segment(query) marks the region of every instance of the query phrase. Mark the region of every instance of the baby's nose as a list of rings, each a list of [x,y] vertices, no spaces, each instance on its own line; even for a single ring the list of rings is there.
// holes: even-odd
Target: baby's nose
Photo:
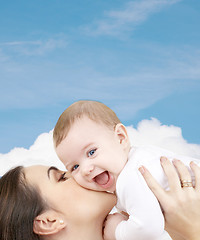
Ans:
[[[92,165],[86,165],[82,168],[82,172],[83,176],[87,176],[91,174],[90,173],[94,170],[94,166]]]

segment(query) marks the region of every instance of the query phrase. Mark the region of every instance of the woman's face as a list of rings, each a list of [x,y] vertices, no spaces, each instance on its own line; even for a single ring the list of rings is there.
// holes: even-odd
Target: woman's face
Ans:
[[[25,176],[29,184],[34,185],[39,188],[42,196],[49,206],[55,210],[61,212],[67,220],[71,219],[73,221],[90,221],[100,217],[105,218],[110,211],[116,203],[116,199],[115,195],[109,193],[103,192],[98,192],[90,190],[83,188],[74,181],[67,173],[63,175],[64,172],[57,169],[58,168],[38,165],[24,168]]]

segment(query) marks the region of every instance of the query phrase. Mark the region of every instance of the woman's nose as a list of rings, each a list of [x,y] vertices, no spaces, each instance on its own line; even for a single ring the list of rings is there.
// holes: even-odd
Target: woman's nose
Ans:
[[[91,174],[90,173],[94,170],[94,166],[92,165],[86,165],[82,168],[82,172],[83,176],[87,176]]]

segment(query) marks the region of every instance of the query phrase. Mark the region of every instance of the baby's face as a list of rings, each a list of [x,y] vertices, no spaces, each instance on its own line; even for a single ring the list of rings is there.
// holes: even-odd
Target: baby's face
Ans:
[[[100,191],[115,191],[117,177],[123,168],[127,160],[127,153],[126,148],[127,138],[126,131],[123,132],[124,126],[120,124],[112,131],[102,124],[94,122],[87,117],[83,117],[80,119],[75,121],[67,135],[67,137],[57,146],[56,151],[60,159],[66,167],[68,171],[70,171],[75,180],[82,186],[89,189]]]

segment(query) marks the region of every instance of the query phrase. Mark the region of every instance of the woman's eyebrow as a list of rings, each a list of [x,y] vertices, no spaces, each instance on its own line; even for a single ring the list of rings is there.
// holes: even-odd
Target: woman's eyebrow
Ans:
[[[59,171],[58,168],[54,167],[56,166],[52,166],[48,168],[50,169],[47,170],[47,175],[50,180],[50,172],[51,170],[58,171]]]

